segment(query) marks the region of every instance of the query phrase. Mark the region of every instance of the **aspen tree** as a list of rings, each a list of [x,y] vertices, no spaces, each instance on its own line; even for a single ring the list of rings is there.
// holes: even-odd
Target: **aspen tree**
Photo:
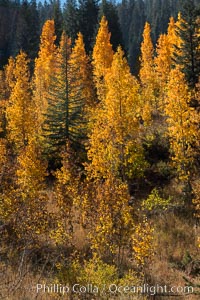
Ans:
[[[157,43],[156,52],[157,56],[155,58],[155,68],[156,74],[158,78],[160,85],[160,86],[164,86],[166,83],[170,72],[171,66],[171,57],[170,44],[168,38],[168,36],[164,34],[161,34],[159,38]]]
[[[142,174],[144,165],[145,165],[142,153],[142,149],[138,138],[139,130],[139,122],[137,118],[137,115],[140,110],[138,94],[139,86],[136,79],[131,74],[126,60],[123,56],[123,52],[120,47],[114,56],[112,65],[110,70],[105,77],[105,85],[107,92],[103,107],[99,109],[93,129],[90,136],[90,144],[88,152],[88,156],[90,163],[88,167],[93,177],[107,177],[109,173],[120,177],[124,179],[128,176],[139,176]]]
[[[102,106],[98,111],[92,132],[90,136],[90,142],[88,152],[89,164],[86,166],[89,183],[87,187],[89,191],[85,193],[83,209],[92,210],[92,215],[87,210],[84,214],[90,218],[89,229],[89,236],[92,244],[92,248],[102,257],[107,255],[117,262],[119,267],[123,256],[124,250],[132,241],[132,236],[134,235],[135,225],[132,216],[132,208],[128,205],[130,198],[127,181],[129,177],[134,178],[141,177],[146,166],[141,145],[139,136],[140,126],[137,116],[140,111],[139,85],[136,79],[131,75],[129,67],[121,47],[119,47],[113,58],[112,66],[105,76],[106,97]]]
[[[113,53],[112,46],[110,42],[110,34],[108,30],[108,23],[104,15],[101,20],[100,25],[96,39],[95,45],[93,51],[92,57],[93,59],[93,63],[92,61],[93,67],[94,81],[97,89],[97,93],[100,101],[101,100],[105,97],[105,76],[107,72],[111,66],[113,57]]]
[[[78,214],[83,212],[81,211],[79,212],[76,207],[77,203],[80,203],[79,196],[80,175],[77,170],[76,163],[76,159],[74,154],[71,148],[69,140],[67,141],[65,146],[61,154],[62,160],[62,165],[61,169],[56,171],[55,175],[56,179],[55,193],[56,205],[56,225],[54,229],[51,233],[52,239],[61,244],[66,244],[67,241],[72,243],[72,239],[74,231],[74,224]],[[76,216],[75,218],[74,214],[76,210]]]
[[[26,54],[22,52],[20,52],[16,59],[15,67],[13,73],[15,78],[14,83],[10,84],[12,86],[8,106],[7,104],[6,115],[8,124],[7,126],[9,139],[14,143],[16,150],[18,150],[25,146],[28,142],[33,133],[34,123],[34,106],[33,106],[31,90],[30,82],[29,61]]]
[[[168,91],[167,96],[167,102],[165,112],[168,117],[167,121],[168,125],[168,135],[170,140],[170,144],[172,155],[172,160],[178,173],[180,179],[187,182],[191,177],[190,173],[194,161],[196,144],[199,139],[198,135],[197,126],[196,127],[198,116],[195,110],[188,105],[191,97],[184,75],[180,70],[181,69],[177,67],[171,71],[167,88]]]
[[[40,49],[38,55],[38,59],[37,57],[35,61],[34,80],[34,101],[36,106],[37,118],[36,130],[41,132],[41,127],[45,119],[45,114],[47,110],[48,104],[47,98],[49,87],[51,75],[55,72],[55,56],[56,52],[55,39],[56,41],[54,21],[52,20],[47,20],[44,25],[42,31],[40,42]]]
[[[197,168],[196,177],[192,182],[193,196],[193,203],[195,207],[195,214],[194,214],[197,219],[200,219],[200,180],[198,175],[198,170]],[[196,159],[198,160],[200,149],[200,126],[199,128],[200,120],[200,115],[198,112],[196,123],[196,128],[198,141],[197,139],[196,144],[197,149],[196,147],[197,152]],[[199,105],[200,101],[200,77],[197,85],[196,86],[195,100],[197,101],[197,106]],[[199,246],[200,248],[200,235],[198,239]]]
[[[7,88],[9,91],[14,88],[15,82],[14,70],[15,68],[15,59],[12,57],[10,57],[8,61],[8,63],[5,68],[5,80],[7,87]]]
[[[27,145],[19,150],[15,167],[15,174],[11,174],[14,178],[7,189],[6,185],[0,198],[1,205],[0,206],[0,214],[5,223],[9,224],[10,228],[12,228],[13,236],[19,242],[21,241],[23,245],[27,243],[35,243],[40,233],[48,233],[49,216],[47,210],[47,196],[44,191],[45,185],[46,170],[47,166],[41,159],[41,156],[39,148],[34,139],[31,139]]]
[[[182,42],[180,36],[177,35],[177,27],[178,29],[181,25],[180,26],[181,20],[181,15],[179,12],[178,17],[176,23],[173,17],[171,17],[168,25],[167,36],[170,48],[170,56],[172,60],[172,65],[174,65],[175,53],[179,54],[179,49]]]
[[[70,97],[72,102],[76,103],[74,106],[77,116],[77,120],[78,122],[76,126],[77,135],[83,145],[86,139],[88,124],[88,120],[90,108],[94,107],[95,94],[94,90],[94,86],[92,78],[91,66],[89,61],[89,57],[86,55],[84,43],[82,34],[78,33],[77,39],[76,39],[74,47],[73,47],[69,62],[70,72],[70,82],[71,90]]]
[[[153,110],[157,110],[159,107],[158,101],[156,93],[157,86],[156,85],[156,81],[154,63],[154,49],[153,44],[151,38],[151,29],[150,24],[146,22],[143,33],[143,41],[141,45],[141,56],[140,58],[141,66],[139,74],[142,86],[142,100],[141,104],[142,110],[142,118],[145,122],[149,122],[151,119],[151,117]]]
[[[155,74],[157,82],[159,93],[158,97],[159,97],[160,108],[163,113],[165,97],[165,90],[167,82],[172,65],[171,53],[170,44],[168,38],[168,36],[164,34],[161,34],[158,40],[156,50],[156,54],[157,54],[154,60],[155,64]]]
[[[71,68],[71,76],[75,76],[71,80],[71,84],[81,91],[81,95],[84,100],[83,100],[85,105],[93,105],[94,101],[94,88],[92,80],[92,75],[90,63],[89,58],[86,53],[85,48],[85,46],[83,40],[83,35],[79,32],[76,39],[75,44],[72,50],[69,63]]]
[[[145,216],[143,216],[143,220],[137,224],[136,224],[135,228],[134,233],[132,236],[132,247],[134,252],[134,256],[136,261],[138,265],[143,266],[146,264],[149,257],[152,257],[153,249],[152,245],[153,239],[153,229]]]
[[[5,71],[0,71],[0,137],[5,137],[6,131],[6,119],[5,114],[7,102],[8,92],[7,83],[6,85]]]
[[[24,239],[32,242],[37,239],[39,234],[43,233],[47,233],[48,223],[47,201],[47,197],[44,192],[45,186],[45,179],[47,175],[47,164],[42,161],[40,147],[33,138],[26,147],[21,150],[17,158],[16,182],[17,186],[16,190],[13,193],[13,197],[12,202],[15,207],[16,220],[14,224],[15,228],[14,229],[19,239]]]
[[[154,55],[154,51],[153,44],[151,38],[151,29],[150,24],[146,22],[144,29],[143,36],[143,41],[141,45],[141,55],[140,62],[141,60],[140,77],[141,81],[143,85],[152,85],[152,83],[154,72],[154,61],[153,59]]]
[[[93,219],[91,228],[89,230],[89,237],[91,241],[93,251],[95,251],[101,257],[110,257],[114,263],[115,261],[118,267],[120,267],[124,256],[124,251],[128,246],[131,242],[132,235],[134,231],[134,222],[132,216],[132,208],[128,204],[129,199],[130,197],[127,184],[116,178],[110,174],[110,175],[104,182],[98,181],[95,182],[96,190],[96,194],[93,200],[95,204],[92,204],[93,212]]]
[[[7,158],[6,144],[7,144],[5,139],[4,138],[0,138],[0,185],[2,182],[2,178],[4,174],[5,168],[5,166]]]

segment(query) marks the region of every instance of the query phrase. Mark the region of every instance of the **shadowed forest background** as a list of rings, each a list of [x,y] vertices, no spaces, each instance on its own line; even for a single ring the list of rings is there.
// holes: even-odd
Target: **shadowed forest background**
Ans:
[[[142,0],[116,2],[89,0],[69,0],[61,6],[59,1],[42,2],[0,0],[0,299],[143,299],[198,299],[200,292],[200,229],[199,225],[200,211],[200,1]],[[98,286],[114,284],[119,286],[150,285],[193,287],[193,293],[188,295],[177,291],[176,295],[158,293],[155,298],[148,293],[135,295],[111,295],[107,289],[105,293],[69,293],[64,296],[58,293],[36,293],[36,283],[72,285],[77,283],[86,287],[88,283]]]

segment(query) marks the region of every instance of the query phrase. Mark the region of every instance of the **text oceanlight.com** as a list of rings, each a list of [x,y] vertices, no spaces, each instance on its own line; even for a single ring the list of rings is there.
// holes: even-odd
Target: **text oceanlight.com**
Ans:
[[[170,295],[171,294],[181,295],[186,294],[193,294],[193,286],[173,286],[169,287],[166,285],[162,286],[158,285],[154,285],[144,284],[140,286],[124,285],[120,285],[114,284],[107,285],[103,284],[99,286],[94,285],[89,283],[89,284],[84,285],[77,283],[71,286],[60,284],[36,284],[36,293],[55,293],[64,295],[69,293],[82,294],[102,294],[106,293],[115,294],[141,294],[154,295],[158,294],[162,295],[166,294]]]

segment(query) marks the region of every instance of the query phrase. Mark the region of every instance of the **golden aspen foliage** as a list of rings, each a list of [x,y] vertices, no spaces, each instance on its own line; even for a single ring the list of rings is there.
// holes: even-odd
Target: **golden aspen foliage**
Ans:
[[[92,257],[89,261],[85,260],[84,262],[84,266],[82,268],[80,265],[80,269],[78,275],[78,282],[82,282],[82,284],[87,284],[87,282],[89,282],[99,287],[102,286],[102,283],[106,284],[106,286],[108,286],[115,283],[117,284],[118,280],[118,271],[115,265],[112,265],[105,263],[95,252]],[[99,295],[100,293],[104,298],[107,293],[107,297],[109,297],[109,292],[104,291],[104,292],[99,291]]]
[[[160,109],[163,113],[166,93],[165,92],[167,82],[170,72],[172,64],[170,45],[167,34],[161,34],[158,40],[156,50],[156,56],[154,60],[155,64],[155,74],[158,86],[159,92],[159,99]]]
[[[7,158],[6,143],[7,145],[6,139],[2,138],[0,138],[0,184],[1,186],[3,175],[4,175],[5,167],[6,162]]]
[[[107,72],[111,66],[113,57],[113,53],[112,46],[110,42],[110,35],[111,35],[108,30],[108,22],[105,17],[104,15],[101,20],[99,29],[97,34],[92,56],[93,60],[92,62],[93,66],[93,70],[94,80],[97,90],[97,92],[99,100],[102,100],[105,96],[105,92],[106,94],[104,79]]]
[[[157,77],[159,82],[159,86],[163,86],[166,84],[171,68],[172,61],[171,60],[171,56],[170,45],[168,37],[166,34],[161,34],[158,40],[156,50],[156,54],[157,54],[154,61],[155,61],[155,69]]]
[[[6,123],[6,119],[5,114],[7,102],[8,92],[5,76],[5,72],[0,70],[0,137],[4,137],[5,135]]]
[[[16,150],[18,151],[27,144],[29,140],[32,136],[34,127],[34,106],[32,100],[32,95],[31,91],[30,82],[29,61],[26,54],[22,52],[20,52],[16,59],[15,67],[13,71],[14,77],[14,83],[12,87],[10,96],[6,110],[7,125],[8,135],[9,140],[13,142]]]
[[[178,34],[178,28],[180,28],[181,21],[182,21],[180,12],[179,11],[176,23],[173,17],[170,17],[168,25],[167,33],[167,37],[170,49],[170,55],[172,62],[173,66],[174,64],[173,59],[175,58],[174,55],[178,53],[178,47],[179,49],[182,42],[182,41],[179,35]]]
[[[69,64],[70,64],[72,76],[76,76],[77,80],[72,80],[71,85],[76,84],[77,88],[77,93],[80,89],[82,97],[85,101],[86,106],[87,105],[93,105],[94,101],[94,88],[92,80],[92,75],[89,58],[86,54],[85,50],[85,46],[83,40],[83,35],[79,32],[73,48],[72,51],[70,58]]]
[[[179,49],[182,42],[181,38],[177,33],[178,28],[180,28],[181,20],[181,15],[179,12],[178,17],[176,23],[173,17],[170,17],[170,20],[168,25],[167,36],[170,48],[170,56],[172,60],[172,62],[170,63],[174,64],[173,59],[175,58],[174,55],[179,53]]]
[[[153,111],[158,109],[159,107],[157,96],[156,94],[157,90],[157,83],[155,74],[154,59],[154,49],[151,37],[151,29],[150,24],[146,22],[145,25],[143,33],[143,40],[141,46],[141,54],[140,61],[141,65],[139,75],[141,82],[142,86],[141,97],[141,103],[142,113],[141,115],[144,122],[147,123],[151,121],[151,116]]]
[[[195,210],[194,216],[199,220],[200,218],[200,180],[198,176],[198,170],[197,168],[196,177],[192,182],[193,200],[193,202]],[[197,160],[198,160],[200,148],[200,126],[199,128],[200,120],[200,115],[198,110],[197,109],[198,113],[196,122],[197,138],[196,144],[197,148],[197,152],[198,151],[196,156]],[[200,79],[199,77],[199,81],[197,85],[196,84],[196,89],[195,100],[197,101],[196,105],[198,106],[200,103]],[[198,238],[198,245],[200,248],[200,235]]]
[[[124,253],[124,249],[130,244],[131,240],[131,236],[133,232],[134,226],[132,215],[132,208],[128,204],[129,199],[130,197],[127,184],[118,179],[111,175],[103,182],[99,179],[95,183],[96,188],[94,200],[93,204],[91,201],[91,207],[93,215],[91,222],[91,226],[89,229],[89,235],[91,242],[93,250],[101,257],[111,256],[115,262],[116,262],[119,266],[123,258]]]
[[[95,94],[95,90],[92,78],[91,66],[90,63],[89,58],[86,54],[82,34],[79,32],[69,60],[70,76],[69,80],[70,88],[70,98],[75,100],[73,105],[76,112],[79,108],[79,116],[77,126],[77,130],[81,141],[82,138],[82,143],[84,143],[86,137],[88,125],[88,121],[90,109],[94,107]]]
[[[37,238],[38,235],[42,233],[47,232],[48,223],[47,202],[47,196],[45,193],[45,179],[47,175],[47,164],[41,160],[40,148],[33,138],[26,147],[22,149],[18,156],[17,160],[16,181],[17,187],[13,194],[11,203],[15,207],[15,211],[13,211],[13,214],[16,215],[16,219],[20,219],[20,223],[14,223],[14,229],[19,239],[23,238],[29,240]]]
[[[176,31],[178,26],[180,26],[180,13],[177,22],[175,22],[173,17],[170,17],[169,23],[168,26],[167,34],[161,34],[157,42],[156,52],[156,56],[154,60],[155,64],[155,69],[159,85],[162,89],[163,90],[162,86],[165,86],[166,82],[167,82],[170,71],[174,62],[173,63],[174,53],[178,52],[177,47],[180,47],[181,41],[181,40],[180,36],[178,36]]]
[[[140,266],[144,266],[147,262],[150,257],[152,257],[153,251],[153,245],[152,247],[153,241],[153,229],[146,217],[143,217],[143,220],[135,226],[135,230],[133,235],[132,238],[132,248],[134,252],[134,257],[136,261]]]
[[[31,140],[27,146],[20,152],[18,157],[17,160],[18,164],[18,168],[16,172],[17,176],[17,182],[21,189],[27,193],[37,191],[39,190],[43,187],[45,178],[47,175],[47,164],[41,160],[40,156],[41,156],[39,149],[39,147],[34,140]]]
[[[37,57],[35,61],[34,78],[34,100],[36,107],[37,116],[37,120],[36,129],[40,130],[45,118],[44,114],[45,115],[48,105],[47,97],[51,75],[55,72],[55,61],[56,49],[55,42],[56,38],[54,20],[47,20],[42,28],[42,32],[40,40],[40,49],[38,55],[38,59]]]
[[[167,30],[167,35],[170,45],[170,49],[171,51],[169,52],[173,53],[174,49],[173,44],[174,46],[177,37],[175,31],[175,22],[174,17],[170,17]]]
[[[1,192],[3,193],[7,188],[10,189],[11,182],[11,178],[14,179],[13,173],[14,175],[13,159],[10,154],[12,154],[10,152],[9,145],[7,137],[7,131],[6,124],[7,126],[6,117],[6,108],[9,102],[10,101],[8,101],[11,89],[7,81],[9,76],[7,77],[8,73],[6,73],[10,67],[10,76],[11,76],[12,73],[12,79],[10,78],[10,82],[11,86],[14,86],[15,82],[16,82],[14,78],[14,71],[15,63],[14,59],[9,59],[11,65],[7,65],[4,70],[0,71],[0,180]]]
[[[152,83],[154,72],[154,59],[153,61],[154,53],[154,49],[151,37],[151,29],[150,24],[146,22],[145,25],[143,33],[143,41],[141,45],[141,55],[140,59],[141,63],[140,74],[140,78],[143,85],[151,85]]]
[[[14,182],[10,183],[9,189],[4,186],[4,190],[0,198],[1,205],[0,206],[0,215],[4,222],[8,224],[12,230],[13,237],[16,241],[26,243],[26,242],[34,243],[42,233],[48,234],[48,226],[49,218],[47,210],[47,196],[45,192],[45,180],[47,173],[46,171],[47,165],[41,161],[39,148],[35,141],[36,140],[31,140],[28,145],[20,149],[15,167]]]
[[[15,77],[14,73],[15,65],[15,59],[12,57],[10,57],[8,61],[8,63],[5,68],[5,79],[7,87],[7,88],[9,91],[14,88],[15,82]]]
[[[74,231],[74,224],[75,218],[74,214],[78,215],[78,211],[75,207],[79,202],[79,193],[80,175],[77,170],[75,163],[76,159],[71,149],[70,143],[67,141],[65,146],[62,152],[62,165],[61,169],[55,172],[56,182],[55,190],[56,206],[56,224],[55,228],[51,232],[51,236],[54,241],[58,244],[65,244],[71,242],[72,244],[72,239]]]
[[[193,197],[192,202],[194,206],[194,217],[195,217],[197,221],[197,225],[200,219],[200,181],[198,177],[197,179],[192,182],[192,187]],[[198,234],[197,237],[197,245],[200,249],[200,234]]]
[[[88,170],[93,178],[103,177],[106,178],[109,174],[113,174],[115,176],[120,176],[124,181],[126,176],[130,177],[139,176],[143,173],[145,163],[143,158],[142,149],[139,138],[139,123],[137,116],[140,110],[138,93],[139,91],[139,85],[136,79],[132,76],[123,52],[119,46],[118,50],[114,56],[112,65],[110,70],[105,77],[105,85],[107,92],[103,107],[98,109],[95,122],[90,137],[90,143],[88,151],[88,156],[90,163],[88,166]]]
[[[190,172],[194,161],[196,144],[199,139],[196,125],[198,117],[197,113],[189,104],[191,97],[184,75],[178,67],[171,70],[169,81],[167,88],[167,101],[165,109],[165,112],[167,116],[168,129],[168,133],[173,163],[177,171],[179,178],[186,181],[190,178]]]

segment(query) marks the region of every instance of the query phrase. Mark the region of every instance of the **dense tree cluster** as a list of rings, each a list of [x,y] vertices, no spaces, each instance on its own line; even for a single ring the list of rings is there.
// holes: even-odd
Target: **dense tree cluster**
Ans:
[[[41,2],[34,0],[29,1],[27,0],[20,1],[8,0],[1,0],[0,5],[1,33],[0,36],[0,69],[5,64],[10,56],[15,56],[21,50],[25,51],[32,61],[36,57],[39,49],[39,37],[45,21],[49,19],[54,19],[55,23],[56,43],[58,46],[63,28],[72,41],[72,46],[79,31],[83,34],[86,53],[91,53],[94,45],[99,22],[104,14],[108,22],[109,30],[111,33],[111,42],[115,51],[119,44],[123,47],[127,55],[131,71],[138,72],[139,65],[140,45],[142,41],[142,32],[146,21],[151,24],[153,45],[155,45],[160,33],[166,33],[168,25],[168,19],[172,16],[176,19],[178,11],[182,11],[184,0],[124,0],[115,2],[108,0],[99,1],[97,0],[67,0],[62,2],[59,0],[54,0]],[[190,4],[186,13],[193,10],[192,4]],[[199,5],[200,1],[196,0],[191,2]]]
[[[45,21],[41,31],[39,48],[35,59],[31,49],[35,51],[31,40],[24,39],[28,44],[20,44],[21,51],[15,56],[13,52],[6,65],[0,72],[0,208],[1,252],[4,258],[0,263],[1,269],[7,261],[12,268],[22,253],[23,260],[27,257],[27,264],[35,265],[34,274],[42,274],[46,271],[50,277],[71,284],[78,280],[84,283],[88,280],[97,281],[93,273],[95,268],[103,283],[108,283],[112,279],[119,284],[142,284],[148,275],[150,264],[156,254],[155,247],[157,221],[178,209],[187,218],[198,220],[200,202],[199,198],[200,142],[200,85],[199,68],[200,62],[199,47],[200,27],[199,16],[192,0],[188,0],[187,4],[177,18],[170,17],[166,33],[160,33],[156,45],[152,39],[152,27],[149,22],[145,22],[143,27],[139,61],[140,65],[137,77],[132,74],[130,65],[122,48],[120,31],[112,38],[112,30],[117,29],[119,25],[114,4],[103,1],[100,10],[96,1],[80,1],[79,6],[73,1],[67,2],[62,15],[58,2],[40,4],[35,11],[46,19],[48,10],[42,13],[45,6],[53,8],[51,18]],[[29,3],[25,1],[21,4],[10,2],[9,7],[10,12],[25,8],[36,7],[35,1]],[[157,1],[135,1],[136,8],[145,7]],[[102,16],[94,39],[95,29],[94,25],[98,18],[98,12]],[[76,34],[80,24],[72,13],[80,17],[82,31]],[[89,12],[94,18],[89,21],[86,17]],[[26,27],[22,26],[21,33],[26,34]],[[130,4],[124,1],[120,9]],[[109,26],[109,17],[115,16]],[[23,261],[19,267],[22,275]],[[195,247],[198,248],[198,241],[194,241]],[[71,26],[73,21],[77,27]],[[127,17],[126,22],[132,19]]]

